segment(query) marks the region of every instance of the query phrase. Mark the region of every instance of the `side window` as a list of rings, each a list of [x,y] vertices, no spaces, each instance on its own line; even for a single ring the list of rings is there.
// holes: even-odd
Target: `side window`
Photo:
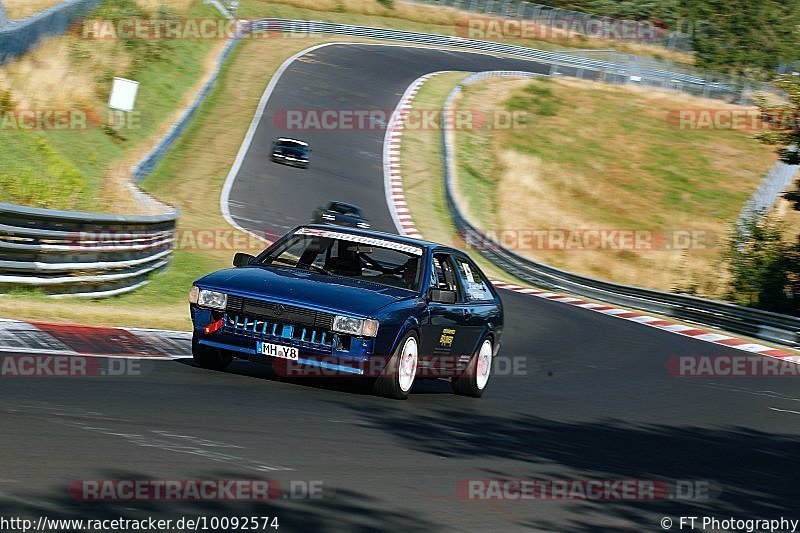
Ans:
[[[436,254],[433,259],[433,273],[432,286],[439,289],[456,291],[460,295],[459,290],[459,286],[453,266],[449,255],[445,254]]]
[[[471,302],[493,300],[493,295],[488,286],[488,281],[472,262],[463,257],[457,257],[456,262],[459,276],[465,289],[466,301]]]

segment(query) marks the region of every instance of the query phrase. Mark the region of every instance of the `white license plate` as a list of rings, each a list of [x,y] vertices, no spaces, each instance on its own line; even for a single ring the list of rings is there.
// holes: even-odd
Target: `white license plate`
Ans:
[[[299,357],[299,352],[298,348],[269,343],[259,343],[260,353],[266,356],[274,357],[297,361]]]

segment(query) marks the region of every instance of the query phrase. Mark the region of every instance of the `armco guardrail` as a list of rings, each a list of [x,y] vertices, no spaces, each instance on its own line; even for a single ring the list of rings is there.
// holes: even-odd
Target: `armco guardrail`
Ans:
[[[2,13],[0,13],[0,65],[10,58],[20,56],[26,52],[44,36],[62,34],[68,30],[71,21],[86,13],[99,4],[99,0],[63,0],[62,2],[24,19],[11,19],[4,22]]]
[[[460,206],[454,181],[457,177],[454,153],[456,128],[445,125],[442,136],[445,177],[445,193],[449,211],[457,229],[471,248],[475,249],[490,261],[516,277],[537,286],[563,291],[627,307],[661,314],[791,346],[800,346],[800,318],[747,308],[723,302],[708,300],[686,295],[668,293],[618,284],[570,273],[551,266],[535,262],[503,247],[471,222]],[[448,95],[443,108],[443,117],[452,117],[451,111],[452,103],[461,91],[461,85],[493,75],[503,76],[516,74],[499,72],[494,74],[481,73],[468,77]]]
[[[89,297],[110,296],[135,289],[146,283],[149,274],[167,265],[173,246],[177,212],[151,216],[108,215],[40,209],[0,203],[0,292],[12,287],[40,287],[45,293]]]
[[[449,47],[498,55],[507,55],[542,61],[552,64],[551,74],[559,73],[582,78],[593,79],[613,83],[631,83],[672,89],[713,98],[730,98],[738,94],[738,90],[729,84],[709,80],[689,73],[675,72],[647,66],[617,63],[561,53],[549,52],[526,47],[460,37],[317,21],[281,19],[264,19],[249,23],[251,31],[258,32],[269,31],[315,35],[321,34],[342,35],[365,38],[395,41],[441,47]]]

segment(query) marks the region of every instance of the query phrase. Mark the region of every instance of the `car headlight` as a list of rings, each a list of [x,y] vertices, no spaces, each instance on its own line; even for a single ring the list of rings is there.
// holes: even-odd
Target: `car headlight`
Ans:
[[[332,328],[334,332],[343,333],[358,336],[374,337],[377,333],[379,322],[373,319],[362,319],[336,315],[334,319]]]
[[[199,287],[193,285],[190,290],[189,293],[189,302],[195,305],[198,301],[200,291]]]
[[[199,289],[197,304],[202,307],[223,310],[225,310],[227,303],[227,294],[215,291]]]

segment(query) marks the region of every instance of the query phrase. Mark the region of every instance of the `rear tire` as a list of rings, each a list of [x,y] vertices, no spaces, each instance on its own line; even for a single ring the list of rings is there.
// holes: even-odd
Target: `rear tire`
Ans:
[[[477,352],[471,359],[465,371],[459,376],[453,378],[452,384],[455,394],[472,397],[481,397],[487,385],[490,376],[493,356],[493,347],[491,339],[488,338],[483,340]]]
[[[194,361],[199,367],[214,370],[224,370],[232,361],[232,356],[216,348],[212,348],[200,345],[195,334],[192,340],[192,353]]]
[[[411,332],[404,337],[393,355],[387,362],[374,384],[375,393],[382,396],[398,399],[406,399],[413,385],[416,374],[418,361],[418,339],[415,333]]]

